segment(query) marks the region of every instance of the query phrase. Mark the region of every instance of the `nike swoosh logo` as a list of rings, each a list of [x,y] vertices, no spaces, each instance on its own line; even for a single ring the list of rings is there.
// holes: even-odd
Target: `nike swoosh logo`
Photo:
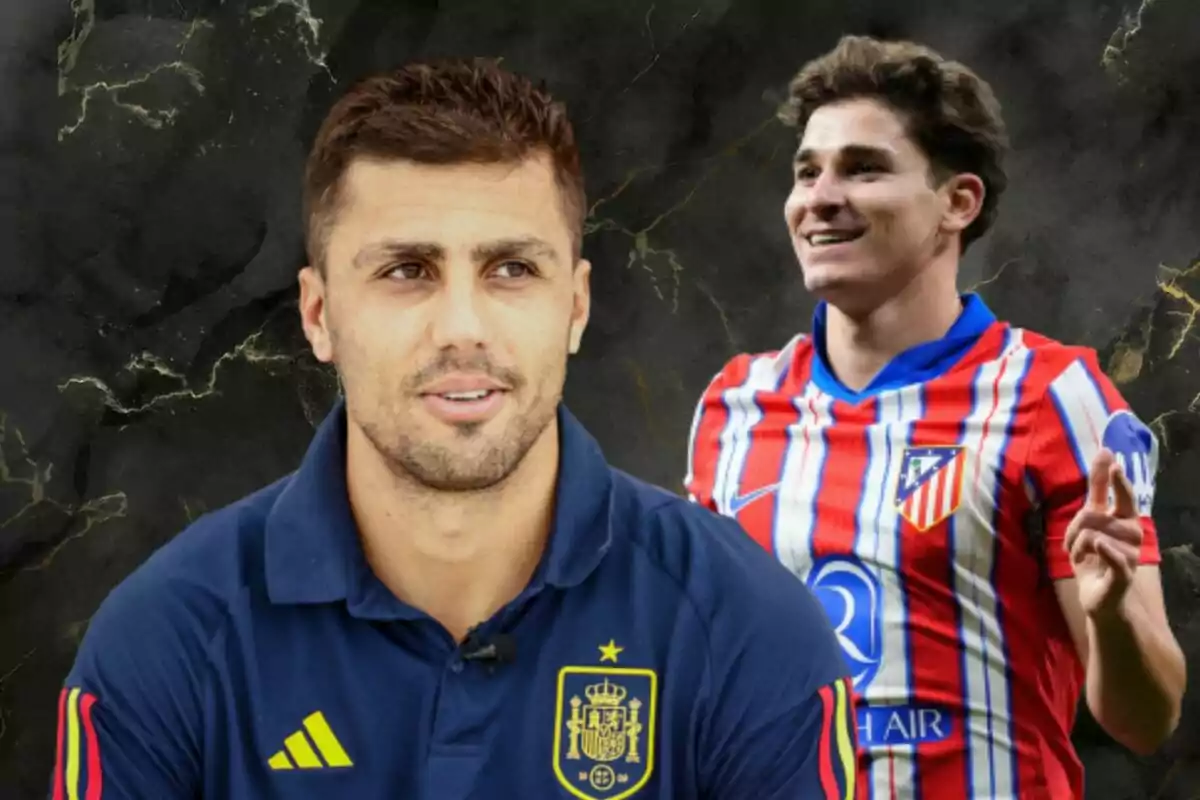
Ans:
[[[736,515],[748,505],[776,491],[780,485],[778,482],[773,484],[767,485],[734,498],[730,501],[730,509],[732,514]]]

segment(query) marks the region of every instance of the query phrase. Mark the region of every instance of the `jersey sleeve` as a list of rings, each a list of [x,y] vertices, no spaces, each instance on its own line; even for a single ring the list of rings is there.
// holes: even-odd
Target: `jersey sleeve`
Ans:
[[[91,621],[59,697],[56,758],[49,797],[53,800],[191,800],[201,793],[204,685],[208,662],[196,602],[189,602],[187,587],[173,588],[136,572],[111,592]]]
[[[822,686],[805,700],[762,722],[757,727],[738,732],[728,745],[715,768],[710,791],[704,797],[719,800],[750,797],[765,800],[852,800],[859,797],[860,786],[865,786],[865,774],[860,763],[855,712],[859,702],[847,677]]]
[[[714,495],[717,475],[722,453],[722,435],[729,421],[730,412],[724,396],[726,390],[741,383],[748,368],[749,356],[742,355],[731,360],[710,381],[695,407],[688,440],[686,473],[684,480],[684,487],[690,500],[715,512],[719,511]]]
[[[1140,562],[1145,565],[1158,564],[1160,559],[1156,527],[1151,515],[1160,447],[1154,433],[1135,414],[1108,377],[1101,371],[1093,351],[1086,351],[1056,377],[1043,398],[1031,434],[1027,471],[1034,497],[1043,514],[1045,533],[1045,559],[1050,577],[1055,580],[1074,577],[1069,555],[1063,549],[1067,528],[1087,498],[1090,465],[1102,446],[1112,451],[1133,486],[1144,533]]]
[[[862,700],[853,690],[845,660],[827,616],[812,592],[748,537],[719,536],[745,567],[746,585],[724,585],[711,632],[711,677],[706,725],[700,738],[703,797],[715,800],[750,798],[757,800],[844,800],[856,798],[864,785],[864,760],[858,742],[857,710]],[[716,525],[736,523],[723,517]]]

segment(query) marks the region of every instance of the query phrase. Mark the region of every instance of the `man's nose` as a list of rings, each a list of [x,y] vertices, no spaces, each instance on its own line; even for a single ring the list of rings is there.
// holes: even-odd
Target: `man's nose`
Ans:
[[[445,348],[473,349],[483,344],[486,338],[485,305],[482,290],[475,278],[473,265],[470,269],[446,271],[459,273],[444,280],[436,302],[431,323],[433,343],[440,349]]]
[[[810,186],[806,196],[806,204],[810,211],[820,216],[825,216],[835,212],[845,205],[846,199],[844,185],[840,178],[830,170],[824,170]]]

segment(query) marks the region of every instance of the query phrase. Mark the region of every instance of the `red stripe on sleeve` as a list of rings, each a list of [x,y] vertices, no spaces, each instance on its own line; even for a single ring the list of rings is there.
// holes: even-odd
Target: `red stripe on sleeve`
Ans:
[[[866,706],[865,696],[854,689],[852,677],[846,677],[846,681],[848,696],[850,698],[849,721],[850,732],[855,749],[855,768],[856,772],[855,789],[855,800],[871,800],[871,753],[863,744],[860,739],[858,723],[858,709]]]
[[[92,709],[97,699],[91,695],[84,695],[81,706],[83,727],[85,732],[85,740],[87,752],[87,787],[86,800],[100,800],[102,796],[102,771],[99,746],[92,717]]]
[[[727,363],[719,373],[712,378],[697,404],[689,436],[689,459],[685,489],[699,504],[714,512],[718,511],[713,496],[716,469],[721,449],[720,437],[729,420],[729,414],[724,402],[723,394],[725,390],[739,384],[745,380],[751,360],[749,356],[740,355]]]
[[[833,756],[831,748],[832,738],[835,734],[833,725],[835,708],[834,688],[831,684],[821,687],[818,691],[823,707],[821,730],[819,740],[819,756],[820,780],[823,796],[827,800],[839,800],[839,788],[833,765]]]
[[[66,709],[68,690],[64,687],[60,693],[58,705],[57,720],[57,737],[56,758],[54,770],[54,783],[53,800],[63,800],[64,792],[64,756],[63,751],[66,732]]]

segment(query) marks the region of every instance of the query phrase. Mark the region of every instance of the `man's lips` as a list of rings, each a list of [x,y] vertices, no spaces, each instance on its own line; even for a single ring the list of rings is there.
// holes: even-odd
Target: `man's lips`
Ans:
[[[865,229],[860,228],[852,229],[846,228],[840,229],[826,228],[807,232],[800,234],[809,244],[816,247],[841,244],[857,240],[865,233]]]
[[[511,386],[490,376],[479,374],[458,373],[441,377],[423,386],[419,394],[424,405],[429,412],[446,423],[481,423],[497,415],[505,402]]]
[[[483,398],[493,393],[510,391],[510,387],[501,382],[487,376],[477,375],[450,375],[431,382],[422,388],[420,392],[421,396],[440,396],[455,400],[474,400]]]
[[[481,423],[496,416],[507,401],[507,391],[486,390],[474,392],[463,392],[440,394],[426,394],[421,397],[424,407],[434,416],[447,423]]]

